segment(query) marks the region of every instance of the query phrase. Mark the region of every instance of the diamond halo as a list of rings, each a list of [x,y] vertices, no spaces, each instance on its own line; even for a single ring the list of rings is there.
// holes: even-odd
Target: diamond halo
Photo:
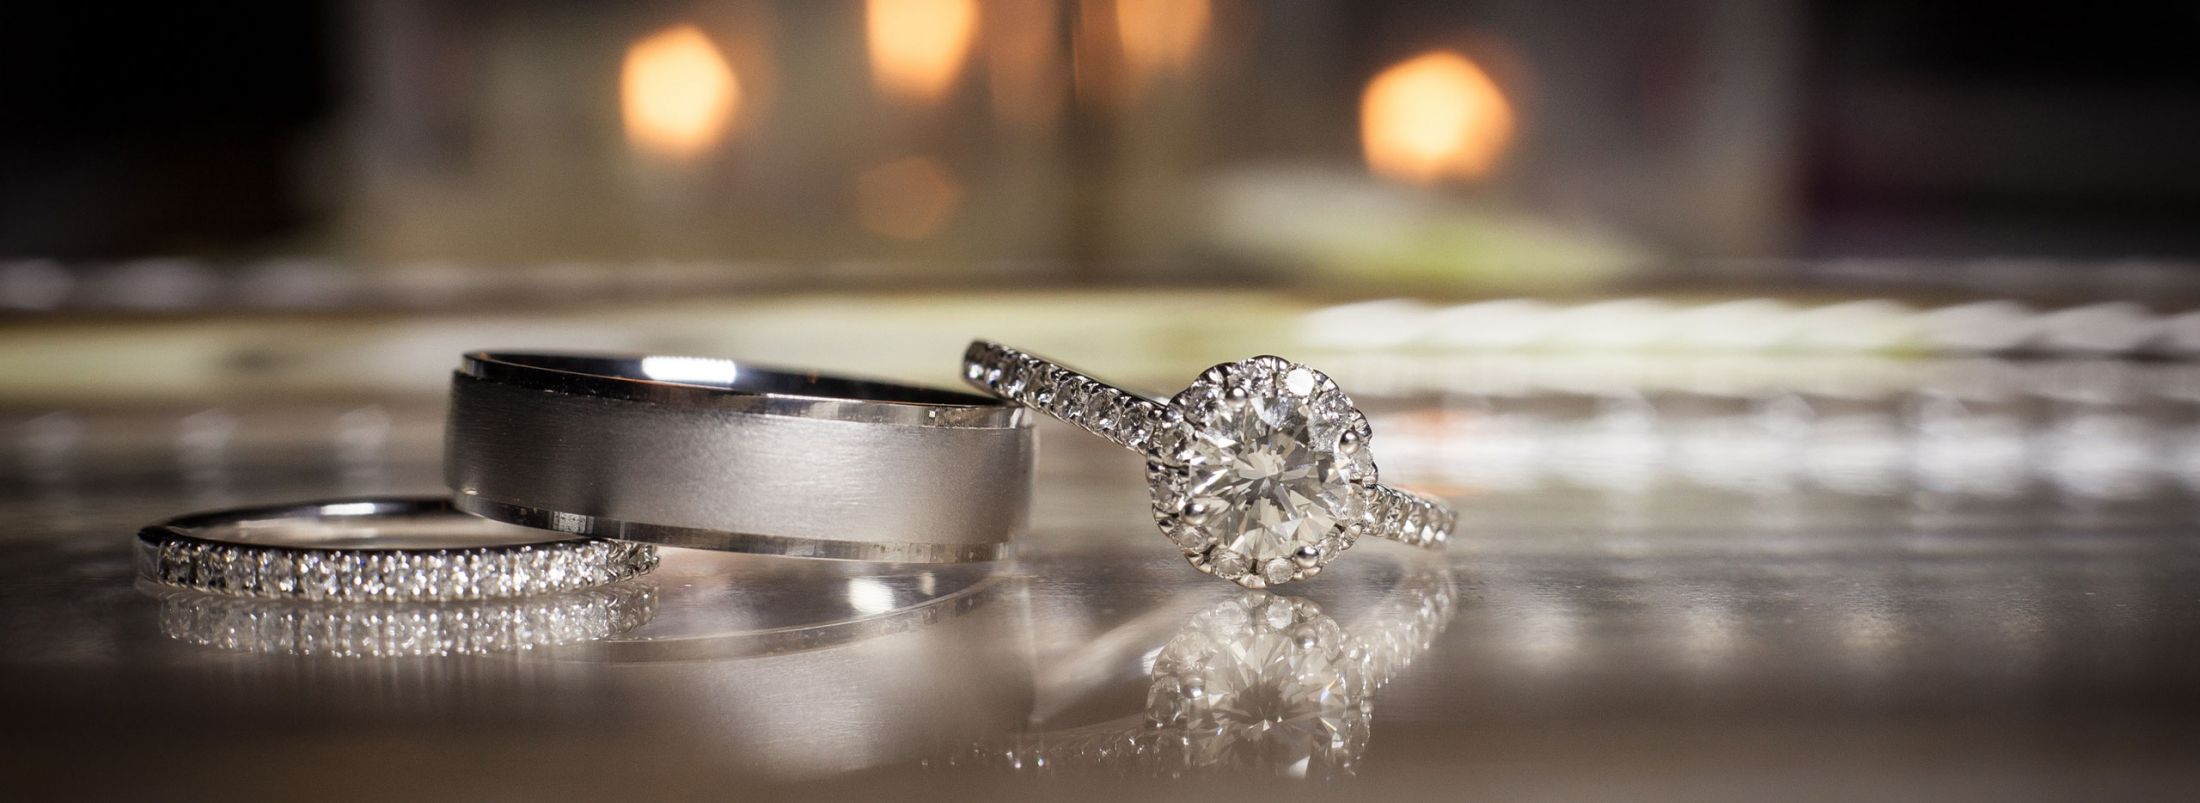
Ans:
[[[1170,401],[1159,401],[1116,388],[1047,359],[981,340],[966,351],[963,375],[971,384],[1084,429],[1147,457],[1154,515],[1161,531],[1197,569],[1257,590],[1312,576],[1365,535],[1438,549],[1447,543],[1456,515],[1440,502],[1378,484],[1378,472],[1368,449],[1372,434],[1367,418],[1325,373],[1280,357],[1262,356],[1212,367]]]
[[[1210,368],[1171,401],[1174,449],[1150,458],[1149,475],[1157,524],[1195,567],[1255,589],[1314,576],[1355,540],[1364,513],[1373,501],[1378,474],[1368,448],[1371,431],[1366,418],[1327,375],[1280,357],[1262,356]]]

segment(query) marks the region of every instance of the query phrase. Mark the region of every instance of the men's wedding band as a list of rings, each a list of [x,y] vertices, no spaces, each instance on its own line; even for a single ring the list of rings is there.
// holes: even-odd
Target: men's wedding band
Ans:
[[[458,508],[485,518],[573,534],[684,547],[801,557],[900,562],[955,562],[999,559],[1027,522],[1034,450],[1030,426],[1019,408],[982,396],[902,384],[837,377],[709,358],[478,352],[466,355],[454,376],[446,448],[446,479]]]
[[[237,596],[343,602],[433,602],[506,598],[596,588],[646,573],[658,565],[655,547],[552,535],[463,515],[442,498],[384,498],[227,510],[190,515],[147,527],[139,533],[135,558],[141,577],[164,585]]]

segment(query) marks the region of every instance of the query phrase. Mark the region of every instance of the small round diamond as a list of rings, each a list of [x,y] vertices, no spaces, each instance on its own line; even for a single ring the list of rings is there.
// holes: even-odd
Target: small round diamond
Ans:
[[[1103,434],[1109,434],[1115,430],[1118,412],[1113,395],[1106,392],[1099,392],[1091,395],[1080,407],[1080,422],[1090,429]]]
[[[1205,534],[1195,527],[1179,523],[1167,532],[1172,541],[1182,548],[1189,550],[1196,550],[1204,547],[1210,542]]]
[[[1277,558],[1269,561],[1262,568],[1261,575],[1264,581],[1271,585],[1285,583],[1292,579],[1296,568],[1290,560],[1282,558]]]
[[[1217,549],[1213,555],[1212,564],[1217,576],[1233,580],[1247,576],[1252,564],[1248,556],[1226,549]]]

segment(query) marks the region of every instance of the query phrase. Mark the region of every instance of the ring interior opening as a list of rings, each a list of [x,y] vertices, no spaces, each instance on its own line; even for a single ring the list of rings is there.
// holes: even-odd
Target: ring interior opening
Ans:
[[[453,513],[433,516],[349,516],[320,519],[280,518],[244,520],[189,529],[188,534],[205,540],[253,545],[336,549],[389,550],[454,549],[519,545],[561,540],[557,534]]]
[[[488,361],[576,374],[609,376],[625,379],[695,386],[762,394],[800,396],[827,399],[951,405],[992,404],[989,399],[959,392],[804,373],[715,358],[652,356],[639,358],[575,355],[493,353],[485,356]]]

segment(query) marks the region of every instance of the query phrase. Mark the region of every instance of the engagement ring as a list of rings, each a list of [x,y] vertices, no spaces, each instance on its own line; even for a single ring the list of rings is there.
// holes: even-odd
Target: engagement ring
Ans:
[[[1312,576],[1363,537],[1383,538],[1425,548],[1440,548],[1450,536],[1456,515],[1441,502],[1379,484],[1368,419],[1328,376],[1307,366],[1269,355],[1211,367],[1177,395],[1164,401],[1125,391],[1048,359],[981,340],[966,351],[964,378],[977,387],[1079,426],[1146,456],[1156,523],[1193,566],[1250,588],[1264,588]]]

